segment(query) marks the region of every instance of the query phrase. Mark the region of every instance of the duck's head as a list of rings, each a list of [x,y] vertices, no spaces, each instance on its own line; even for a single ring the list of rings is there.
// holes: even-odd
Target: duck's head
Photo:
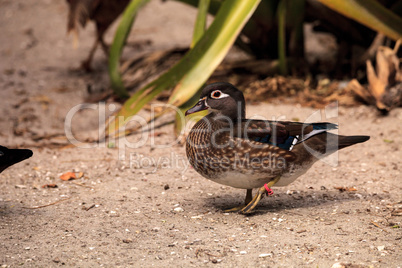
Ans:
[[[206,86],[201,93],[200,99],[197,104],[190,109],[186,111],[185,116],[190,114],[208,109],[210,113],[212,113],[217,117],[222,116],[227,117],[234,120],[245,118],[245,100],[242,92],[230,83],[222,82],[217,82]]]

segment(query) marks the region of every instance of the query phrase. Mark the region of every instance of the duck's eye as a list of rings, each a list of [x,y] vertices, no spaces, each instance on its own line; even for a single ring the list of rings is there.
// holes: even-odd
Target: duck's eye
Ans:
[[[214,90],[211,94],[211,97],[215,99],[216,99],[220,98],[222,94],[221,91],[217,90],[215,92]]]

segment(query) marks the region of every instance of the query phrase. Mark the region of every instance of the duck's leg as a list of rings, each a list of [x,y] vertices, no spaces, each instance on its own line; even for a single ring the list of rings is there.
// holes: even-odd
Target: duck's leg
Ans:
[[[252,201],[252,189],[247,189],[245,201],[245,205],[240,206],[229,209],[224,210],[225,213],[230,212],[238,212],[244,208],[248,204]]]
[[[267,183],[267,185],[260,188],[258,190],[256,194],[252,200],[243,208],[239,211],[239,213],[246,214],[248,214],[252,212],[252,211],[262,198],[265,193],[267,193],[267,187],[268,189],[271,188],[280,178],[280,176],[278,176],[274,178],[274,179]]]
[[[252,190],[254,189],[247,189],[245,201],[245,206],[249,204],[252,200]]]

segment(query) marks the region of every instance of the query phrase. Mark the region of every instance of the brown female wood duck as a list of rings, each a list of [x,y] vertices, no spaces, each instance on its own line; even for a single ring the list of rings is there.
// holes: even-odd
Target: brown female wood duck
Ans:
[[[229,83],[220,82],[208,85],[202,90],[199,102],[185,113],[186,115],[208,109],[210,113],[197,122],[189,133],[186,142],[186,152],[189,162],[197,172],[206,178],[218,183],[238,188],[247,189],[246,197],[244,206],[231,209],[227,211],[238,211],[242,213],[250,213],[258,203],[265,193],[272,194],[271,186],[286,186],[306,172],[317,160],[348,146],[367,141],[370,136],[343,136],[326,132],[337,128],[337,124],[327,123],[307,123],[245,119],[245,100],[242,92]],[[259,188],[257,194],[252,198],[252,188]]]

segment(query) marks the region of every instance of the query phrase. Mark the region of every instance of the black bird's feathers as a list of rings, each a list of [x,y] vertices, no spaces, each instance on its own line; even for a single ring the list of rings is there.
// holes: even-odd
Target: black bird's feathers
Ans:
[[[32,150],[26,149],[9,149],[3,146],[0,146],[0,173],[10,166],[22,161],[32,156],[33,154]]]

